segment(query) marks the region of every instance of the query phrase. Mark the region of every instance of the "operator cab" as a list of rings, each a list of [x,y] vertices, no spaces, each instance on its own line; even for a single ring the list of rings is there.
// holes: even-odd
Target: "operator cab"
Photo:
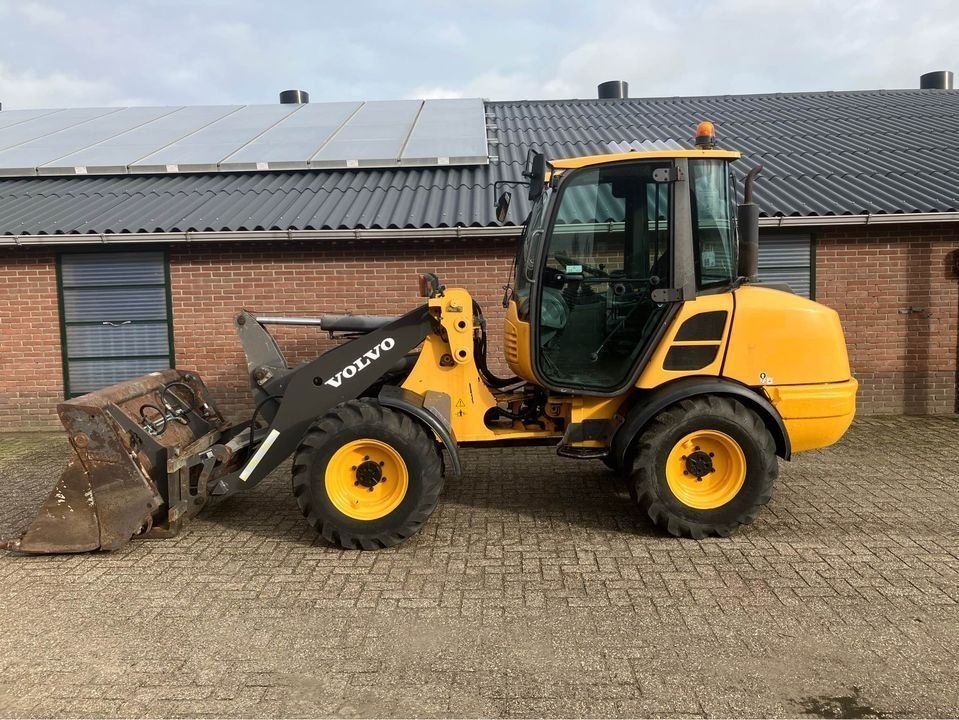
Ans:
[[[530,199],[532,203],[514,265],[507,322],[507,358],[514,372],[555,391],[584,391],[599,395],[615,395],[634,382],[682,301],[695,299],[697,294],[728,290],[738,281],[737,252],[729,165],[740,153],[709,149],[683,150],[678,148],[561,160],[549,165],[540,184],[531,176]]]

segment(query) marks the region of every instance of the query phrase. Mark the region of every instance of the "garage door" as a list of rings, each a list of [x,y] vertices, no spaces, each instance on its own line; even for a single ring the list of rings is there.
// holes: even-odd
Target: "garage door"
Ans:
[[[812,298],[811,291],[812,246],[810,235],[794,234],[786,235],[769,233],[765,234],[761,233],[760,237],[758,262],[760,281],[765,282],[787,284],[794,293]]]
[[[166,260],[163,252],[66,253],[60,256],[59,272],[65,384],[68,397],[75,397],[150,372],[172,367],[173,359],[170,318],[169,287]]]

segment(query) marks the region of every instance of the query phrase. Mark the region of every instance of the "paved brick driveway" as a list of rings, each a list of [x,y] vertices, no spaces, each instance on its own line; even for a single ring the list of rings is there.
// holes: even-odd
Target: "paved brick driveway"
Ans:
[[[322,546],[300,518],[282,471],[249,494],[220,504],[176,540],[137,542],[114,554],[56,557],[0,556],[0,716],[102,715],[192,716],[685,715],[956,716],[959,712],[959,421],[913,418],[860,420],[840,446],[783,464],[777,495],[762,519],[735,538],[700,542],[660,538],[633,512],[622,484],[598,465],[558,459],[550,449],[467,451],[467,475],[448,484],[442,505],[423,533],[402,547],[376,553],[346,552]],[[0,535],[22,526],[60,470],[68,449],[58,436],[0,436]]]

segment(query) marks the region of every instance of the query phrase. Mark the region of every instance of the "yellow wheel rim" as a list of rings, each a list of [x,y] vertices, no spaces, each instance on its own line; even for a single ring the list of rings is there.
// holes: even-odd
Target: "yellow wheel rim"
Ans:
[[[708,510],[718,508],[730,502],[739,492],[745,482],[746,472],[746,460],[741,447],[734,439],[724,433],[713,430],[699,430],[683,437],[670,451],[666,464],[666,477],[668,485],[674,496],[685,505],[700,510]]]
[[[373,439],[362,439],[346,443],[335,452],[328,463],[325,475],[325,487],[330,500],[337,510],[354,519],[370,521],[385,517],[395,510],[403,500],[408,490],[409,477],[406,465],[400,453],[389,444]]]

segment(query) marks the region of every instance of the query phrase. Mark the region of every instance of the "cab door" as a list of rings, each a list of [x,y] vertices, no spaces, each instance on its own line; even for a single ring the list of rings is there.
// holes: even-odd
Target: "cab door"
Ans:
[[[546,387],[614,394],[635,380],[647,350],[653,345],[677,306],[664,291],[673,286],[673,222],[677,184],[668,180],[676,175],[674,165],[666,160],[609,164],[575,170],[561,182],[539,265],[534,302],[534,360],[537,374]]]

